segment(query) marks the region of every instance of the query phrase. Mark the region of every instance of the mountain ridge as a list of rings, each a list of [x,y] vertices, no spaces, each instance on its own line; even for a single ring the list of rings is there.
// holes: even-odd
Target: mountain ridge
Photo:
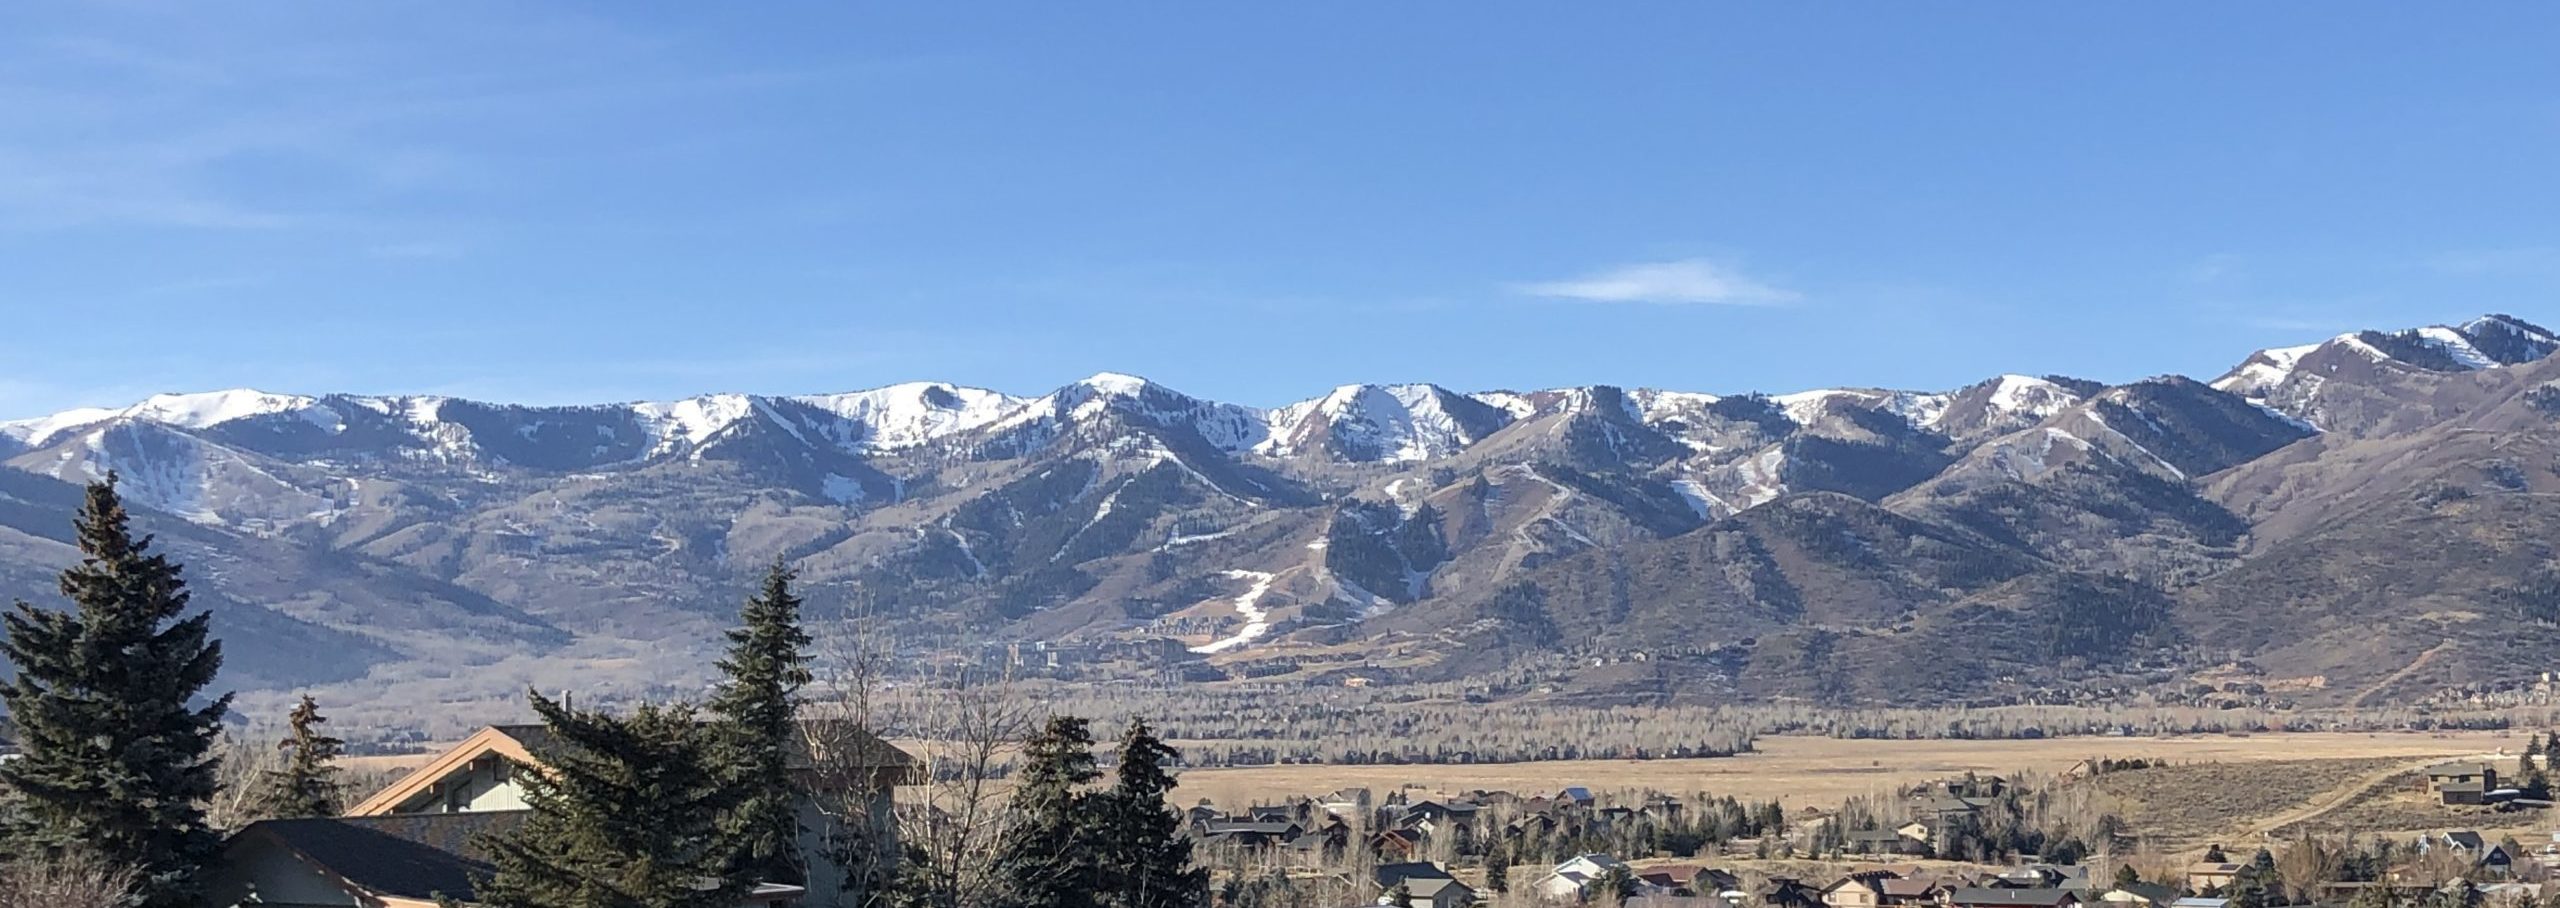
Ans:
[[[921,660],[1004,660],[1017,641],[1079,653],[1053,670],[1079,676],[1463,682],[1503,697],[1586,684],[1590,659],[1658,659],[1651,687],[1608,686],[1611,696],[1694,700],[1783,698],[1839,703],[2044,702],[2112,696],[2182,703],[2235,670],[2299,703],[2399,670],[2394,647],[2366,664],[2323,657],[2257,619],[2301,607],[2279,576],[2395,557],[2373,526],[2472,534],[2472,561],[2442,568],[2463,587],[2422,621],[2328,583],[2343,613],[2488,653],[2541,639],[2540,543],[2513,528],[2540,525],[2560,459],[2560,339],[2529,321],[2493,314],[2456,325],[2364,332],[2250,354],[2211,382],[2168,375],[2115,385],[2064,376],[1999,375],[1946,391],[1837,388],[1771,395],[1592,386],[1464,393],[1428,383],[1343,386],[1275,408],[1202,399],[1138,377],[1105,372],[1032,397],[936,381],[816,395],[707,394],[673,401],[535,407],[448,397],[213,391],[0,422],[0,464],[37,490],[0,512],[0,576],[27,586],[65,556],[42,532],[65,486],[116,472],[146,518],[199,554],[256,549],[278,568],[205,578],[235,625],[346,635],[348,659],[304,672],[285,662],[244,667],[262,686],[328,685],[381,697],[471,700],[569,677],[606,678],[633,693],[694,683],[722,618],[755,566],[780,558],[801,571],[820,613],[877,620]],[[2408,702],[2519,682],[2521,669],[2482,667],[2403,677],[2388,696]],[[1932,678],[1912,667],[1970,638],[2040,656]],[[1392,640],[1404,659],[1344,658]]]

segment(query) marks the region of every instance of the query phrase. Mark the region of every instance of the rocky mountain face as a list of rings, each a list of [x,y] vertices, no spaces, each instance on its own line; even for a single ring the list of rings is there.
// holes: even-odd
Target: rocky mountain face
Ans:
[[[2560,338],[2511,316],[2355,335],[2256,353],[2210,383],[2170,375],[2112,387],[2084,379],[2006,375],[1942,393],[1842,388],[1773,396],[1596,387],[1464,393],[1429,385],[1349,386],[1273,410],[1202,400],[1138,378],[1104,373],[1033,398],[931,382],[822,396],[713,395],[670,402],[539,408],[445,398],[211,392],[0,424],[0,584],[42,602],[63,563],[76,484],[115,471],[146,522],[186,564],[230,643],[229,682],[255,693],[317,686],[406,716],[466,710],[537,685],[642,694],[693,689],[746,582],[777,558],[800,570],[821,621],[861,620],[923,661],[996,658],[1006,643],[1040,643],[1070,672],[1193,678],[1467,682],[1487,693],[1697,701],[1791,699],[1840,704],[2199,699],[2239,692],[2304,704],[2410,702],[2515,686],[2560,657],[2560,567],[2548,543],[2559,526]]]

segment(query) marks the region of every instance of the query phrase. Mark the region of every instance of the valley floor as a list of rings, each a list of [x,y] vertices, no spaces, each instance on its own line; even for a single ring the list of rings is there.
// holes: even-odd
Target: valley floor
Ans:
[[[1319,794],[1352,785],[1382,790],[1403,786],[1452,793],[1478,788],[1536,792],[1577,785],[1600,791],[1651,789],[1668,792],[1703,792],[1747,800],[1775,799],[1789,807],[1835,808],[1844,798],[1968,772],[2009,775],[2022,772],[2058,774],[2087,758],[2140,758],[2178,763],[2455,758],[2513,753],[2523,748],[2524,736],[2506,732],[2420,732],[2340,733],[2313,732],[2171,737],[2069,737],[2027,740],[1856,740],[1821,737],[1763,736],[1750,754],[1727,758],[1664,760],[1591,760],[1469,765],[1297,765],[1197,769],[1184,772],[1175,797],[1184,804],[1205,797],[1222,804],[1270,803],[1289,795]],[[2302,791],[2304,801],[2322,792]]]

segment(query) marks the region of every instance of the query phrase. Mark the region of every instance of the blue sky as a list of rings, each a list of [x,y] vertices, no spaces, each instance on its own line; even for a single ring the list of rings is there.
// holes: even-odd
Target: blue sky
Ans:
[[[817,392],[931,378],[1033,393],[1099,370],[1129,371],[1221,400],[1274,405],[1350,381],[1430,380],[1465,389],[1607,383],[1730,392],[1849,385],[1945,388],[2006,370],[2126,380],[2169,370],[2210,376],[2256,347],[2499,311],[2560,323],[2560,8],[2547,4],[1371,4],[247,4],[11,4],[0,23],[0,417],[200,388],[454,393],[539,403],[667,397],[710,391]]]

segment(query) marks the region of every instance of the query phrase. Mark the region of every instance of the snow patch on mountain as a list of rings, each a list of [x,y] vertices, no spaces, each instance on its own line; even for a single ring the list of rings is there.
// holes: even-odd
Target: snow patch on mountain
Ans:
[[[2443,352],[2452,360],[2471,370],[2487,369],[2500,365],[2497,361],[2485,355],[2463,334],[2451,328],[2440,326],[2431,326],[2417,329],[2417,335],[2421,340]]]
[[[797,397],[792,399],[826,411],[862,427],[861,437],[855,443],[868,450],[893,450],[915,447],[995,422],[1025,404],[1025,400],[993,391],[934,382],[915,382],[846,393]]]
[[[1234,634],[1190,649],[1194,653],[1213,654],[1244,646],[1263,636],[1270,628],[1269,613],[1259,604],[1272,585],[1276,575],[1266,572],[1243,570],[1223,571],[1223,577],[1251,580],[1251,587],[1231,601],[1234,610],[1247,622]]]
[[[698,448],[716,434],[754,411],[757,404],[744,394],[713,394],[669,402],[643,402],[630,405],[631,412],[639,418],[652,439],[650,457],[662,454],[680,447]]]
[[[140,419],[180,428],[200,429],[243,418],[310,409],[316,403],[315,398],[242,389],[209,392],[155,395],[123,409],[82,408],[36,418],[0,422],[0,433],[37,448],[72,430],[119,419]],[[331,424],[320,419],[313,419],[325,428]]]
[[[1267,439],[1253,449],[1260,454],[1285,457],[1304,452],[1328,438],[1341,450],[1374,453],[1374,457],[1356,456],[1352,459],[1399,463],[1423,460],[1449,455],[1478,440],[1473,430],[1447,408],[1448,392],[1428,384],[1344,385],[1321,397],[1268,412]]]
[[[2321,348],[2323,344],[2311,344],[2290,347],[2274,348],[2257,351],[2234,370],[2210,383],[2213,388],[2249,398],[2260,397],[2266,390],[2284,382],[2292,376],[2302,358]]]

